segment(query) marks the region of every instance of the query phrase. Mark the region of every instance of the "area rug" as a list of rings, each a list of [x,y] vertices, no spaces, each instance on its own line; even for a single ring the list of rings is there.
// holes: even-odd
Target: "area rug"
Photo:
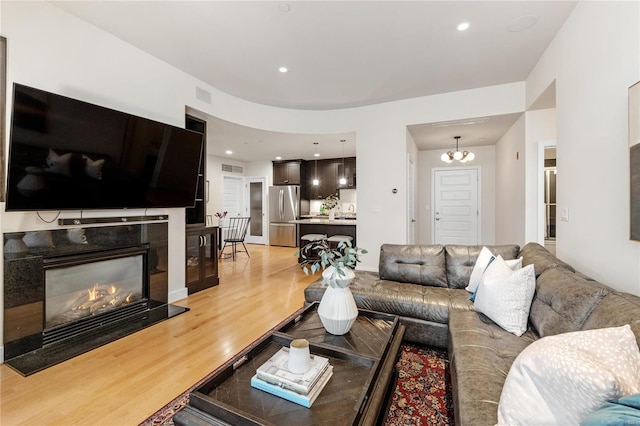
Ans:
[[[400,357],[397,364],[398,376],[385,424],[389,426],[407,425],[418,426],[454,425],[454,421],[448,360],[446,351],[428,347],[405,343],[401,347]],[[216,373],[220,369],[216,369],[189,389],[177,397],[143,422],[140,426],[173,426],[173,415],[187,404],[190,392]]]

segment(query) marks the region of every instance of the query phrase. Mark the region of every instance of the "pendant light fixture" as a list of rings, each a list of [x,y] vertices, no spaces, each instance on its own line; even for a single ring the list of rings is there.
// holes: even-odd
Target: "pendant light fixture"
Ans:
[[[459,142],[460,136],[455,136],[454,138],[456,141],[456,152],[448,151],[441,155],[441,160],[447,163],[451,163],[455,160],[459,161],[462,163],[466,162],[471,161],[476,157],[472,152],[466,151],[459,151]]]
[[[342,144],[342,175],[339,180],[339,184],[341,185],[345,185],[347,184],[347,180],[345,176],[345,164],[344,149],[344,145],[346,141],[345,139],[341,139],[340,141]]]
[[[318,186],[320,182],[319,181],[318,177],[317,158],[319,155],[319,153],[315,152],[314,151],[315,163],[315,176],[313,180],[312,181],[313,186]],[[318,142],[316,142],[312,143],[316,146],[318,145]]]

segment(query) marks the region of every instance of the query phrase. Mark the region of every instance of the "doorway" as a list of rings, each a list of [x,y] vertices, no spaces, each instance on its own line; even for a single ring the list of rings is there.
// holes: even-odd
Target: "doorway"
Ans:
[[[223,186],[222,209],[223,211],[227,211],[229,217],[237,216],[241,216],[243,211],[243,178],[235,176],[223,176]]]
[[[539,142],[538,187],[539,210],[538,221],[538,242],[544,245],[547,250],[555,255],[557,234],[556,231],[557,213],[556,186],[557,179],[556,146],[555,141]]]
[[[245,193],[247,197],[245,201],[245,215],[250,217],[250,221],[248,231],[246,237],[246,242],[253,244],[267,244],[268,239],[267,230],[266,206],[267,200],[266,177],[255,177],[251,178],[245,178]]]
[[[408,191],[407,196],[408,218],[407,216],[408,224],[408,229],[407,244],[415,244],[415,224],[416,220],[415,207],[415,196],[414,192],[415,184],[415,166],[413,158],[408,154],[408,178],[407,187]]]
[[[457,168],[433,169],[433,215],[432,219],[433,239],[434,244],[447,244],[478,245],[480,240],[480,208],[479,204],[480,172],[479,167],[471,167],[467,168]]]

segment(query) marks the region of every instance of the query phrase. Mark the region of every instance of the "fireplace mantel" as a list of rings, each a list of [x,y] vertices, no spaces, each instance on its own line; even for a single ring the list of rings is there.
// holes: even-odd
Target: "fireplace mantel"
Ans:
[[[168,305],[168,226],[166,222],[80,228],[62,228],[50,230],[4,234],[4,344],[5,362],[23,374],[29,374],[136,331],[153,323],[186,311],[187,309]],[[45,282],[44,265],[54,259],[92,257],[100,253],[142,246],[149,247],[144,267],[148,284],[148,301],[143,312],[137,312],[126,318],[103,325],[99,321],[97,326],[72,341],[65,341],[48,344],[43,335],[45,328]]]

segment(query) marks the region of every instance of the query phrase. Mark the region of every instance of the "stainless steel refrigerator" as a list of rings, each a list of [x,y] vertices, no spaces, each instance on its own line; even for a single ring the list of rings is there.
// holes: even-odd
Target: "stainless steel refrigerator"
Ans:
[[[287,222],[300,218],[301,201],[300,192],[300,186],[296,185],[287,185],[285,186],[273,186],[269,188],[269,218],[270,222],[269,235],[269,239],[270,245],[281,246],[296,247],[298,242],[297,231],[297,225]]]

